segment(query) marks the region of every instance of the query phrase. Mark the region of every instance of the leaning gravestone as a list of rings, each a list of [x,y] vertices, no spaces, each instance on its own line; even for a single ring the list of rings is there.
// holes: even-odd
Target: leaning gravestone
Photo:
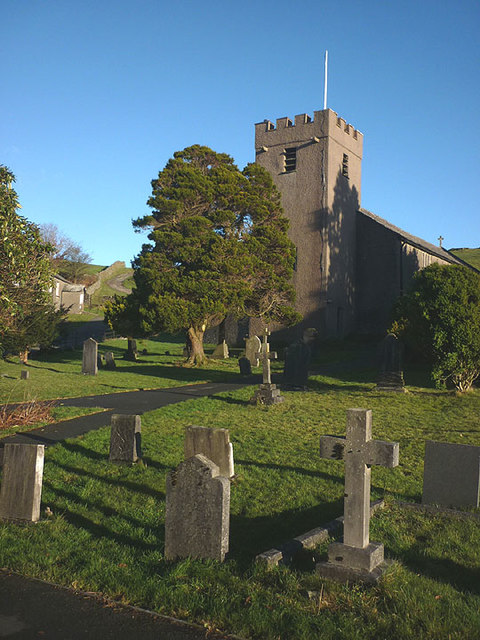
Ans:
[[[191,557],[196,558],[210,558],[222,562],[228,550],[229,540],[230,484],[227,478],[219,476],[219,467],[200,453],[182,463],[173,471],[168,474],[166,488],[165,547],[165,559],[171,559]]]
[[[228,346],[225,341],[223,339],[222,343],[218,344],[215,349],[211,357],[213,359],[225,359],[229,358],[229,353]]]
[[[43,478],[44,458],[44,445],[24,444],[10,444],[6,443],[4,449],[3,474],[0,495],[0,520],[36,522],[40,519],[40,508]]]
[[[125,463],[136,463],[141,456],[141,417],[138,415],[133,415],[113,414],[111,418],[111,428],[110,449],[109,458],[110,462]]]
[[[399,444],[372,440],[372,410],[356,409],[348,409],[347,415],[346,438],[322,436],[320,440],[320,457],[345,460],[344,525],[343,543],[337,542],[330,545],[328,551],[328,561],[317,564],[316,571],[322,576],[343,582],[358,580],[368,582],[377,582],[385,569],[383,544],[369,543],[370,499],[370,491],[371,465],[379,465],[391,468],[396,467],[399,461]]]
[[[219,474],[224,477],[231,478],[234,474],[233,446],[230,442],[228,429],[221,428],[217,429],[198,426],[189,426],[186,430],[184,448],[185,460],[199,454],[203,455],[219,467]]]
[[[395,334],[388,334],[383,340],[381,344],[380,365],[380,370],[377,385],[375,391],[388,391],[405,393],[406,392],[403,374],[403,348],[401,343]]]
[[[93,338],[89,338],[83,342],[83,352],[82,369],[82,373],[86,375],[97,375],[98,369],[97,361],[98,355],[98,344]]]
[[[245,339],[245,357],[249,360],[252,367],[259,367],[259,360],[257,355],[261,350],[262,344],[258,336],[254,335]]]
[[[105,369],[110,370],[112,370],[116,369],[116,365],[114,357],[114,353],[109,351],[105,353]]]
[[[239,358],[238,362],[240,370],[240,374],[244,376],[246,376],[251,375],[252,371],[251,364],[248,358],[244,356],[243,356]]]
[[[469,506],[478,507],[480,495],[480,446],[426,441],[425,453],[422,503],[440,505],[450,507]]]

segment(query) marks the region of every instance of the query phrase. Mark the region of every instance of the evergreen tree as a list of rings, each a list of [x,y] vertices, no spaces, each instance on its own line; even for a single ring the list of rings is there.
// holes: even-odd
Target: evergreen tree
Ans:
[[[20,207],[17,195],[11,184],[15,182],[15,177],[7,167],[0,165],[0,350],[5,351],[19,351],[22,360],[26,361],[29,347],[35,344],[50,344],[54,337],[55,331],[62,314],[55,311],[51,299],[52,276],[49,255],[51,247],[42,241],[37,226],[18,213]]]
[[[279,195],[268,172],[259,166],[250,163],[241,173],[228,155],[217,153],[204,146],[195,145],[175,153],[152,184],[152,194],[147,203],[152,209],[152,213],[133,222],[135,229],[150,229],[149,240],[133,263],[135,288],[127,299],[116,298],[107,308],[107,321],[117,330],[135,330],[137,335],[185,330],[190,353],[189,362],[198,364],[204,361],[203,338],[205,330],[220,323],[227,314],[261,317],[267,322],[275,320],[288,324],[300,320],[293,309],[294,291],[290,283],[294,261],[294,246],[287,236],[288,221],[283,215]]]

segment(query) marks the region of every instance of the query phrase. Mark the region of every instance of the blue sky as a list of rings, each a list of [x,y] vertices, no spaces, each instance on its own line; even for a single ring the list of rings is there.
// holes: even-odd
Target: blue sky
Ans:
[[[2,62],[0,136],[0,164],[6,164],[18,178],[16,187],[25,216],[38,224],[53,223],[90,253],[94,263],[107,265],[117,259],[128,262],[138,253],[146,237],[133,232],[131,220],[148,212],[150,182],[175,151],[198,142],[232,155],[241,168],[254,159],[254,122],[323,109],[323,55],[329,50],[328,106],[365,134],[361,205],[409,232],[435,243],[441,233],[446,247],[480,247],[480,227],[478,202],[480,102],[479,59],[480,3],[476,0],[368,1],[245,1],[79,0],[2,0],[0,47]]]

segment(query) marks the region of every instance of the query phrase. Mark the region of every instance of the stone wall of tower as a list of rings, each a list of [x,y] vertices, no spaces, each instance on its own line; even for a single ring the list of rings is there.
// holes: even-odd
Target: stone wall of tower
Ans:
[[[297,264],[293,279],[297,297],[296,308],[304,316],[303,327],[316,327],[324,337],[347,334],[354,327],[355,215],[360,203],[361,166],[363,135],[329,109],[315,112],[313,120],[306,114],[297,115],[293,121],[287,118],[277,119],[276,125],[267,120],[256,125],[255,145],[257,162],[268,170],[282,195],[282,204],[290,223],[290,236],[297,248]],[[286,170],[286,150],[296,148],[296,165],[294,170]]]

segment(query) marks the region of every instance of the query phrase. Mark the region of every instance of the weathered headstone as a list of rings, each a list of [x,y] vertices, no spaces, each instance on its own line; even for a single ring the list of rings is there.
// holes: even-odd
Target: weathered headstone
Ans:
[[[127,347],[127,351],[125,354],[124,359],[132,361],[136,361],[138,356],[137,345],[136,340],[132,338],[128,338],[127,341],[128,346]]]
[[[291,344],[285,351],[284,378],[284,384],[288,387],[294,389],[303,389],[307,388],[309,371],[312,353],[310,345],[318,335],[317,329],[309,328],[304,331],[302,339]]]
[[[262,345],[261,341],[258,336],[254,335],[245,339],[245,357],[249,360],[252,367],[259,367],[259,360],[257,354],[261,351]]]
[[[35,522],[40,519],[40,508],[43,478],[44,458],[44,445],[24,444],[7,444],[4,447],[3,474],[0,495],[0,519],[6,520]]]
[[[250,375],[251,375],[252,371],[251,364],[248,358],[244,356],[241,356],[238,361],[240,370],[240,374],[245,376]]]
[[[213,359],[225,359],[229,358],[229,353],[228,346],[225,341],[224,339],[220,344],[217,345],[211,357]]]
[[[141,455],[141,419],[140,415],[133,415],[113,414],[111,418],[111,431],[109,459],[111,462],[132,463],[137,462]]]
[[[262,383],[249,401],[252,404],[261,403],[259,404],[270,405],[280,403],[284,401],[284,397],[280,395],[280,391],[271,381],[270,359],[277,359],[277,352],[270,352],[270,347],[268,342],[269,330],[266,328],[264,332],[263,341],[261,351],[256,354],[256,356],[262,363]]]
[[[186,432],[184,447],[185,459],[191,458],[197,454],[201,454],[210,460],[219,467],[219,475],[229,478],[233,477],[234,473],[233,447],[229,439],[229,430],[221,428],[217,429],[198,426],[188,426]]]
[[[346,438],[322,436],[320,440],[320,457],[345,460],[344,527],[343,543],[337,542],[330,545],[328,551],[328,562],[317,563],[317,571],[320,575],[341,581],[358,580],[369,582],[376,582],[385,569],[383,544],[369,543],[370,494],[371,465],[379,465],[391,468],[396,467],[399,461],[399,444],[372,440],[372,411],[363,409],[348,409],[347,415]]]
[[[450,507],[469,506],[478,507],[480,496],[480,447],[471,445],[426,441],[425,453],[422,503],[440,505]]]
[[[86,375],[97,375],[98,369],[97,361],[98,353],[98,344],[93,338],[89,338],[83,342],[83,350],[82,369],[82,373]]]
[[[30,373],[28,370],[21,370],[21,378],[22,380],[26,380],[29,379]]]
[[[116,365],[113,352],[109,351],[105,353],[105,368],[109,370],[113,370],[116,369]]]
[[[166,491],[165,540],[165,559],[172,559],[189,557],[198,558],[211,558],[222,562],[228,550],[229,540],[230,480],[219,475],[219,467],[200,453],[182,463],[167,476]]]
[[[104,362],[102,354],[98,353],[97,354],[97,369],[99,369],[103,368],[104,364]]]
[[[395,334],[388,334],[383,340],[381,344],[380,355],[380,370],[377,385],[375,391],[388,391],[405,393],[406,392],[403,374],[403,346]]]

